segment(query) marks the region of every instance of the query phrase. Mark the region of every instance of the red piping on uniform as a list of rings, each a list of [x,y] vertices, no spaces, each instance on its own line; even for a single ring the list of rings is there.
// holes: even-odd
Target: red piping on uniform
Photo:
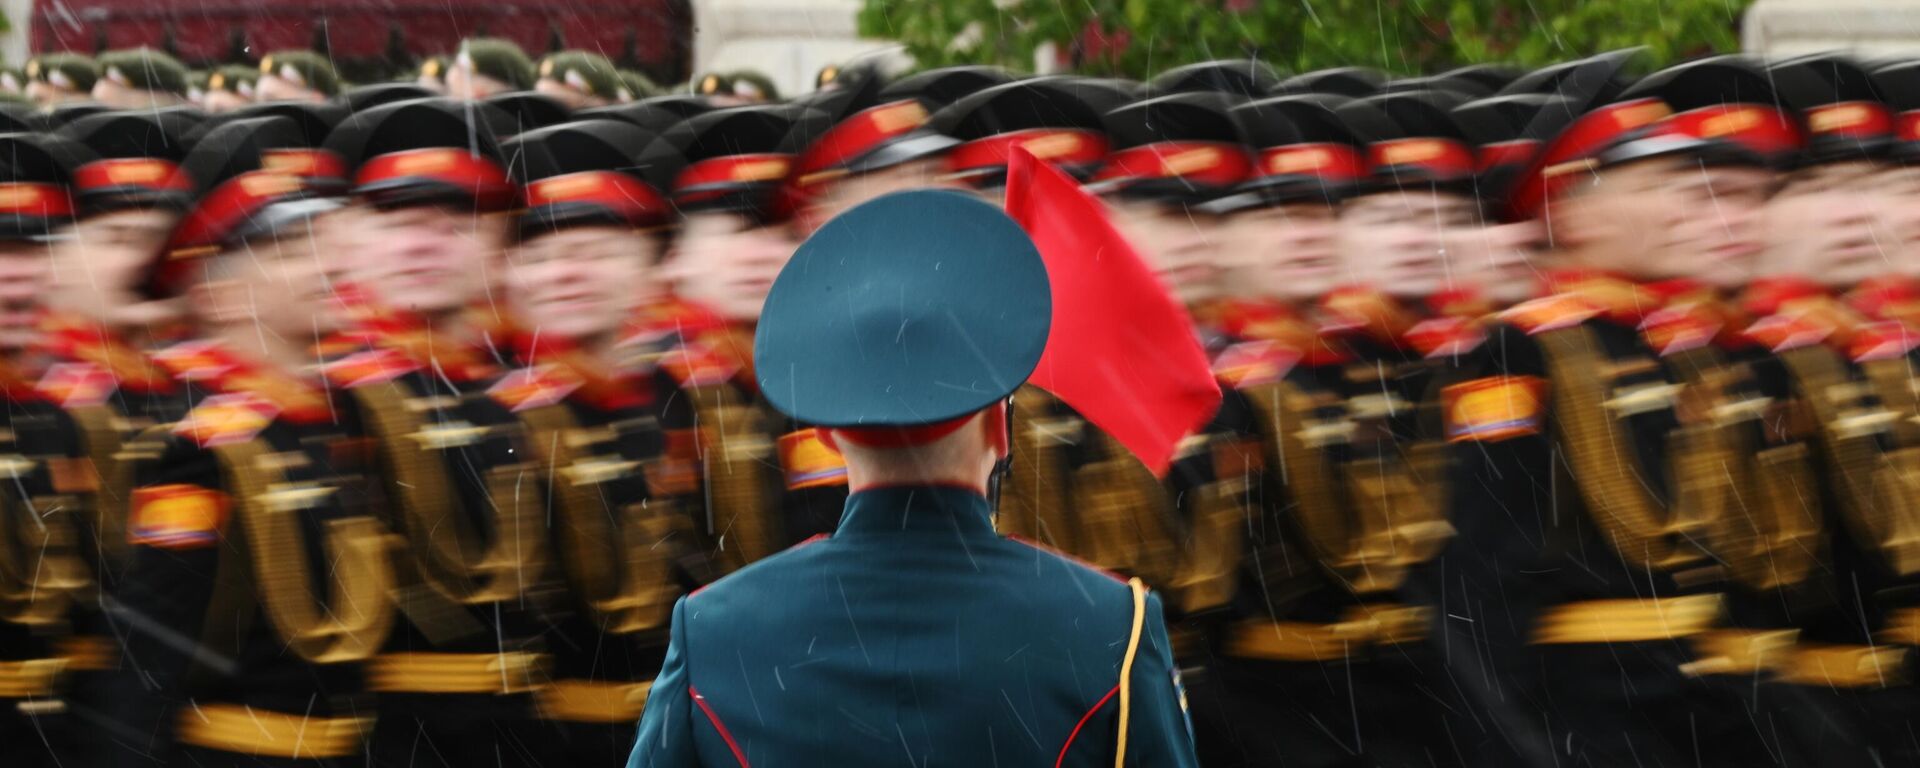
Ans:
[[[1084,714],[1070,734],[1057,759],[1055,768],[1061,768],[1068,753],[1077,736],[1094,714],[1098,711],[1110,700],[1114,697],[1119,690],[1119,686],[1117,685]]]
[[[720,736],[732,752],[741,768],[749,768],[749,764],[743,752],[733,738],[728,730],[709,706],[702,695],[698,693],[697,689],[689,685],[689,690],[691,698],[705,714]]]

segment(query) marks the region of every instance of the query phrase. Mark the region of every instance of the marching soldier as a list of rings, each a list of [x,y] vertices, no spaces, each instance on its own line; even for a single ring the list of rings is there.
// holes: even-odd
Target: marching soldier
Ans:
[[[883,743],[914,763],[1195,766],[1158,598],[1145,589],[995,533],[988,493],[994,465],[1006,456],[1005,401],[1039,361],[1051,318],[1047,271],[1028,237],[993,205],[950,191],[922,190],[883,196],[831,221],[804,245],[771,292],[755,350],[757,380],[773,401],[796,420],[824,425],[824,439],[846,456],[855,492],[834,532],[759,563],[676,603],[666,664],[650,696],[629,766],[636,768],[714,765],[862,765],[882,762],[873,750]]]
[[[49,110],[62,104],[88,101],[99,75],[98,65],[89,57],[69,53],[42,54],[28,60],[24,72],[27,79],[26,94],[41,110]]]
[[[493,38],[471,38],[463,42],[460,50],[444,73],[446,95],[458,100],[482,100],[505,93],[533,89],[535,82],[534,64],[518,46],[509,41]]]
[[[100,76],[92,88],[92,99],[111,109],[154,109],[187,104],[187,69],[178,60],[166,53],[146,48],[102,53],[98,63]]]
[[[327,58],[312,51],[300,50],[289,50],[272,53],[262,58],[256,91],[255,100],[261,102],[296,101],[322,104],[340,92],[340,79],[332,64]]]
[[[1168,483],[1163,483],[1118,443],[1058,399],[1029,386],[1015,402],[1016,422],[1027,425],[1014,436],[1013,454],[1020,469],[1003,491],[1001,530],[1040,541],[1103,568],[1142,579],[1173,594],[1183,610],[1190,596],[1176,588],[1181,582],[1186,524],[1240,512],[1222,495],[1203,488],[1207,475],[1194,472],[1197,458],[1211,456],[1207,438],[1196,436],[1183,445]],[[1188,205],[1196,206],[1237,182],[1246,170],[1237,127],[1228,115],[1228,97],[1213,93],[1184,93],[1132,104],[1105,114],[1102,127],[1112,147],[1089,187],[1105,196],[1119,232],[1134,245],[1147,265],[1159,274],[1176,300],[1189,307],[1214,296],[1212,243],[1184,215]],[[1185,662],[1195,650],[1178,637],[1176,654]]]
[[[1695,137],[1635,142],[1672,110],[1652,94],[1636,94],[1592,110],[1556,133],[1519,181],[1510,205],[1524,216],[1544,215],[1553,246],[1546,296],[1505,310],[1438,396],[1454,535],[1437,564],[1431,587],[1444,649],[1456,672],[1482,675],[1486,683],[1475,688],[1504,740],[1536,763],[1560,757],[1590,764],[1706,762],[1736,766],[1757,763],[1779,741],[1764,724],[1756,728],[1727,682],[1709,673],[1722,664],[1741,664],[1739,642],[1719,646],[1725,572],[1709,546],[1751,545],[1755,538],[1728,529],[1737,475],[1750,465],[1732,434],[1747,434],[1750,395],[1695,352],[1709,348],[1719,326],[1677,303],[1669,313],[1655,282],[1702,273],[1685,227],[1714,216],[1712,194],[1694,154],[1666,149],[1673,143],[1698,144]],[[1613,98],[1617,85],[1594,89],[1625,61],[1610,55],[1575,63],[1554,88],[1578,103]],[[1750,501],[1794,505],[1806,496],[1783,489]],[[1791,448],[1775,480],[1792,483]]]
[[[1233,114],[1256,147],[1250,179],[1205,207],[1225,217],[1227,265],[1265,293],[1209,299],[1196,314],[1217,335],[1216,373],[1232,393],[1216,423],[1251,449],[1224,443],[1210,455],[1223,479],[1239,479],[1249,496],[1244,527],[1223,539],[1236,549],[1213,554],[1229,581],[1220,591],[1218,646],[1202,693],[1200,733],[1213,735],[1209,758],[1223,765],[1346,764],[1357,754],[1374,765],[1448,764],[1478,737],[1463,730],[1450,750],[1437,697],[1449,694],[1420,644],[1428,611],[1400,594],[1407,578],[1445,535],[1443,511],[1411,494],[1426,455],[1417,407],[1432,376],[1421,344],[1461,343],[1456,326],[1428,322],[1429,332],[1413,333],[1424,300],[1442,284],[1428,276],[1417,286],[1370,257],[1393,250],[1390,226],[1354,233],[1340,207],[1350,195],[1458,197],[1468,178],[1459,167],[1404,161],[1389,169],[1369,166],[1368,143],[1429,141],[1465,151],[1443,109],[1405,108],[1397,121],[1363,103],[1372,121],[1344,119],[1357,108],[1338,97],[1308,94],[1238,106]],[[1349,722],[1347,701],[1375,701],[1374,714]],[[1389,284],[1405,292],[1396,297],[1380,291]],[[1233,467],[1219,460],[1246,453]]]
[[[390,526],[406,540],[397,557],[395,593],[402,618],[384,649],[367,664],[367,686],[379,694],[379,720],[368,748],[376,766],[409,766],[428,754],[458,764],[552,765],[551,740],[535,737],[533,690],[546,674],[548,659],[542,643],[549,567],[544,508],[527,482],[530,457],[508,408],[487,395],[500,376],[505,330],[486,301],[506,233],[505,212],[517,197],[497,146],[483,126],[468,122],[475,105],[443,99],[389,104],[351,116],[330,134],[326,147],[353,169],[352,208],[346,215],[350,247],[325,255],[362,294],[357,331],[371,348],[332,364],[378,452]]]
[[[781,102],[781,96],[772,79],[760,71],[749,69],[735,71],[729,74],[733,87],[733,94],[749,104],[767,104]]]
[[[541,61],[534,91],[558,100],[570,110],[609,106],[617,101],[630,100],[618,98],[624,86],[620,73],[606,57],[588,51],[570,50],[551,54]]]
[[[272,118],[236,122],[216,129],[182,167],[199,182],[196,207],[174,231],[152,276],[156,295],[185,297],[201,334],[154,357],[197,397],[196,407],[180,422],[147,430],[128,450],[132,478],[125,531],[128,563],[109,604],[127,656],[110,693],[115,725],[104,733],[113,754],[100,765],[336,766],[362,753],[372,710],[362,682],[365,663],[380,650],[394,619],[388,537],[366,494],[365,468],[328,385],[320,380],[301,340],[315,332],[326,297],[322,263],[313,257],[318,219],[338,204],[313,195],[307,180],[271,163],[275,150],[308,151],[291,122]]]
[[[511,407],[525,426],[550,499],[552,553],[569,591],[552,630],[553,678],[538,691],[539,715],[555,725],[565,765],[616,766],[630,750],[651,681],[664,659],[667,625],[674,600],[712,578],[700,504],[694,403],[659,366],[658,339],[631,339],[633,317],[659,296],[650,289],[673,212],[660,179],[633,173],[639,153],[654,136],[638,128],[614,121],[581,121],[528,133],[505,145],[529,208],[516,218],[517,242],[510,250],[503,279],[504,295],[515,313],[516,355],[525,366],[497,384],[493,396]]]
[[[668,130],[641,156],[640,168],[663,167],[662,179],[671,179],[670,198],[684,217],[663,267],[678,300],[653,307],[644,325],[678,338],[659,363],[693,402],[707,503],[705,526],[718,545],[721,568],[733,570],[832,528],[846,497],[845,467],[839,456],[824,446],[816,431],[768,408],[752,367],[753,336],[768,291],[796,247],[788,215],[777,207],[777,191],[791,168],[791,157],[778,151],[802,113],[797,106],[724,109],[692,117]]]
[[[211,114],[225,114],[254,103],[258,72],[252,68],[230,64],[216,69],[208,75],[205,93],[199,106]]]
[[[71,219],[73,211],[68,189],[74,167],[85,160],[85,149],[54,137],[17,133],[0,138],[0,149],[11,159],[0,178],[0,190],[6,191],[6,227],[0,231],[0,296],[5,296],[7,321],[0,330],[0,396],[4,396],[8,413],[3,450],[15,480],[0,498],[0,762],[36,767],[70,764],[83,731],[72,724],[68,702],[72,692],[64,678],[70,667],[92,667],[100,658],[83,654],[71,642],[74,612],[90,595],[79,495],[87,491],[84,454],[72,439],[75,429],[55,405],[40,397],[31,384],[40,373],[36,324],[47,281],[45,240]]]
[[[1820,503],[1804,526],[1818,561],[1787,560],[1785,564],[1812,571],[1813,596],[1793,606],[1798,641],[1784,653],[1776,675],[1825,711],[1837,713],[1821,722],[1802,717],[1792,721],[1811,749],[1837,764],[1864,765],[1914,762],[1918,747],[1901,735],[1911,729],[1916,693],[1912,685],[1915,572],[1900,527],[1913,524],[1915,494],[1899,480],[1914,444],[1910,330],[1897,287],[1902,281],[1882,244],[1898,241],[1878,212],[1900,202],[1879,184],[1896,139],[1891,115],[1865,69],[1842,57],[1816,56],[1777,65],[1768,72],[1784,102],[1801,116],[1807,137],[1796,164],[1767,203],[1763,277],[1748,289],[1745,304],[1756,318],[1747,335],[1769,350],[1781,388],[1796,398],[1821,483]]]
[[[128,112],[87,116],[61,129],[58,135],[90,151],[74,170],[72,190],[76,219],[53,252],[50,309],[42,318],[39,348],[51,365],[35,386],[42,400],[62,409],[72,428],[58,432],[44,430],[19,438],[32,455],[78,449],[94,478],[90,483],[64,489],[87,514],[71,533],[83,544],[90,587],[110,596],[125,565],[128,468],[120,463],[126,442],[148,428],[177,421],[189,406],[187,394],[167,372],[146,358],[151,351],[180,340],[184,325],[177,302],[145,295],[148,272],[192,196],[192,186],[179,164],[188,152],[182,137],[196,122],[179,112]],[[95,601],[74,606],[68,675],[75,716],[93,723],[103,719],[103,673],[116,666],[115,635]]]

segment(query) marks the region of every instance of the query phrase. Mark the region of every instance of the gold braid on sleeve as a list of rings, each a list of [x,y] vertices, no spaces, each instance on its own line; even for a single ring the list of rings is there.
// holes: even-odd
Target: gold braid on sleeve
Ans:
[[[779,496],[774,491],[772,448],[764,413],[749,403],[729,384],[688,387],[685,391],[694,399],[703,469],[704,485],[710,510],[709,529],[716,539],[724,543],[717,559],[725,571],[731,572],[780,550]]]
[[[1910,400],[1895,397],[1893,403],[1873,403],[1877,380],[1884,388],[1889,372],[1879,368],[1867,371],[1867,383],[1854,382],[1848,375],[1846,365],[1836,352],[1822,345],[1789,350],[1780,356],[1820,423],[1817,439],[1842,512],[1852,535],[1869,549],[1879,552],[1890,568],[1902,576],[1920,572],[1920,468],[1920,446],[1898,445],[1883,451],[1880,441],[1891,427],[1897,437],[1899,413],[1891,410]]]
[[[1630,434],[1609,406],[1609,380],[1595,373],[1606,369],[1599,340],[1589,328],[1578,326],[1544,332],[1536,337],[1545,353],[1553,407],[1554,425],[1575,487],[1591,518],[1623,559],[1632,564],[1668,571],[1702,561],[1704,554],[1697,542],[1706,528],[1726,513],[1729,496],[1726,447],[1712,425],[1683,426],[1668,436],[1666,456],[1672,471],[1673,501],[1665,508],[1643,483]]]
[[[540,505],[519,485],[524,466],[487,467],[485,483],[495,536],[489,546],[462,510],[440,448],[420,438],[427,434],[425,419],[408,407],[398,388],[376,385],[349,389],[356,398],[380,447],[388,496],[398,507],[398,519],[414,563],[410,570],[442,597],[460,605],[476,605],[514,600],[542,574],[546,545]]]
[[[1065,476],[1063,451],[1076,437],[1058,433],[1063,425],[1053,412],[1056,399],[1033,386],[1020,388],[1013,399],[1012,470],[1000,489],[998,527],[1002,533],[1044,543],[1061,551],[1084,557],[1075,522],[1066,516],[1068,484]]]
[[[578,598],[610,635],[656,630],[666,625],[679,591],[672,578],[672,563],[683,534],[691,534],[672,525],[676,517],[671,500],[655,499],[610,510],[597,485],[608,478],[579,444],[581,429],[563,404],[525,410],[519,417],[526,426],[559,522],[555,529],[562,556],[558,562]]]
[[[250,558],[253,585],[272,625],[291,650],[316,665],[366,660],[381,648],[396,615],[390,598],[395,584],[389,535],[379,522],[365,515],[330,520],[325,527],[328,580],[324,595],[314,595],[311,582],[312,567],[305,544],[306,534],[300,518],[303,510],[327,503],[331,488],[283,483],[262,442],[256,439],[213,448],[233,498],[236,512],[228,530],[237,525]]]

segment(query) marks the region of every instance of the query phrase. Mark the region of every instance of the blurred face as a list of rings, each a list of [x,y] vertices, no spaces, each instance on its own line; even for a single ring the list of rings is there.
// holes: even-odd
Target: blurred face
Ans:
[[[1879,207],[1880,230],[1889,241],[1897,246],[1894,267],[1900,273],[1912,276],[1920,276],[1920,166],[1898,165],[1885,167],[1875,177],[1877,189],[1882,203]]]
[[[221,90],[208,92],[204,99],[203,106],[209,113],[220,114],[235,111],[252,103],[249,99],[230,91]]]
[[[1477,206],[1463,195],[1427,190],[1403,190],[1365,195],[1346,202],[1339,219],[1338,252],[1345,280],[1401,298],[1422,298],[1452,286],[1448,246],[1480,226]]]
[[[324,94],[278,76],[263,74],[258,80],[256,86],[256,100],[263,103],[268,102],[289,101],[321,103],[327,100]]]
[[[812,201],[803,215],[805,228],[811,232],[835,216],[862,203],[890,193],[914,189],[935,188],[962,189],[958,185],[945,179],[944,162],[936,158],[917,160],[870,172],[846,175],[823,185],[820,195]]]
[[[325,311],[329,290],[319,244],[310,225],[296,224],[284,228],[279,233],[257,237],[218,255],[203,289],[207,290],[203,312],[211,309],[213,321],[226,324],[255,323],[265,335],[300,343],[331,331],[333,315]]]
[[[697,213],[688,216],[670,257],[669,274],[680,297],[711,308],[730,320],[746,322],[758,320],[769,289],[798,246],[790,228],[780,225],[757,225],[742,215],[723,213]]]
[[[522,242],[510,250],[503,284],[519,321],[543,334],[555,334],[577,340],[605,338],[617,333],[641,304],[655,297],[650,266],[658,257],[659,244],[652,236],[619,227],[576,227],[548,233]]]
[[[1220,242],[1215,238],[1217,217],[1188,209],[1184,204],[1109,198],[1108,203],[1119,232],[1134,246],[1148,266],[1153,269],[1174,297],[1184,303],[1191,304],[1219,297],[1223,294],[1223,261]]]
[[[1541,247],[1538,228],[1533,221],[1515,223],[1488,223],[1460,230],[1449,246],[1456,278],[1461,285],[1471,288],[1480,296],[1498,305],[1509,305],[1531,298],[1539,281],[1534,258]]]
[[[447,70],[445,91],[450,96],[457,99],[472,100],[481,100],[510,91],[510,87],[506,83],[477,73],[470,66],[454,65]]]
[[[144,300],[134,292],[151,259],[162,249],[176,219],[172,213],[156,210],[126,210],[92,216],[74,225],[69,237],[53,250],[51,303],[59,309],[75,312],[111,326],[127,326],[149,318],[141,311]]]
[[[1766,246],[1763,262],[1767,274],[1789,274],[1810,278],[1829,286],[1844,287],[1893,270],[1898,249],[1892,233],[1884,230],[1881,209],[1884,201],[1875,182],[1875,166],[1864,161],[1816,166],[1792,174],[1766,207]]]
[[[445,95],[448,91],[446,83],[440,78],[425,74],[421,74],[414,81],[415,84],[436,94]]]
[[[1336,242],[1338,223],[1337,208],[1322,202],[1300,202],[1235,212],[1221,221],[1222,253],[1230,279],[1225,289],[1237,295],[1293,301],[1309,301],[1334,287],[1338,273]]]
[[[0,243],[0,350],[19,350],[32,344],[37,336],[36,327],[48,281],[50,259],[47,246],[29,241],[9,240]]]
[[[1774,175],[1764,168],[1730,167],[1699,167],[1682,173],[1677,182],[1681,192],[1695,198],[1694,203],[1706,210],[1706,215],[1675,222],[1674,246],[1683,257],[1681,267],[1690,270],[1687,276],[1720,289],[1734,289],[1743,285],[1751,278],[1765,239],[1763,211],[1771,191]]]
[[[26,87],[26,95],[39,106],[43,108],[55,105],[63,102],[87,98],[87,94],[65,89],[43,81],[36,80],[28,83]]]
[[[185,98],[175,94],[126,87],[102,77],[95,85],[92,92],[92,99],[104,105],[116,109],[149,109],[186,104]]]
[[[1691,253],[1684,235],[1688,223],[1713,218],[1711,191],[1697,166],[1669,158],[1655,158],[1604,169],[1581,181],[1572,189],[1551,202],[1548,235],[1570,266],[1611,270],[1636,279],[1657,280],[1693,276],[1688,260],[1698,254]]]
[[[353,231],[345,236],[358,248],[349,276],[386,307],[429,314],[455,312],[482,298],[489,287],[489,272],[502,243],[501,222],[494,217],[446,207],[420,206],[383,210],[363,206],[348,217]]]
[[[576,110],[607,105],[611,103],[606,99],[592,96],[551,78],[540,78],[536,82],[534,91],[549,96],[567,105],[569,109]]]

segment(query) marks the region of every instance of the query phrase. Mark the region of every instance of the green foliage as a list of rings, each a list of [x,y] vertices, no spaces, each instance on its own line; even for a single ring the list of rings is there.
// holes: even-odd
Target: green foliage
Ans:
[[[985,62],[1022,70],[1031,69],[1035,48],[1052,41],[1071,57],[1075,72],[1142,78],[1180,64],[1213,59],[1253,56],[1294,72],[1363,64],[1401,73],[1435,72],[1463,64],[1495,62],[1534,67],[1620,47],[1647,46],[1652,61],[1662,64],[1704,54],[1738,49],[1738,17],[1753,0],[1278,0],[866,0],[859,19],[862,35],[900,40],[923,67]]]

